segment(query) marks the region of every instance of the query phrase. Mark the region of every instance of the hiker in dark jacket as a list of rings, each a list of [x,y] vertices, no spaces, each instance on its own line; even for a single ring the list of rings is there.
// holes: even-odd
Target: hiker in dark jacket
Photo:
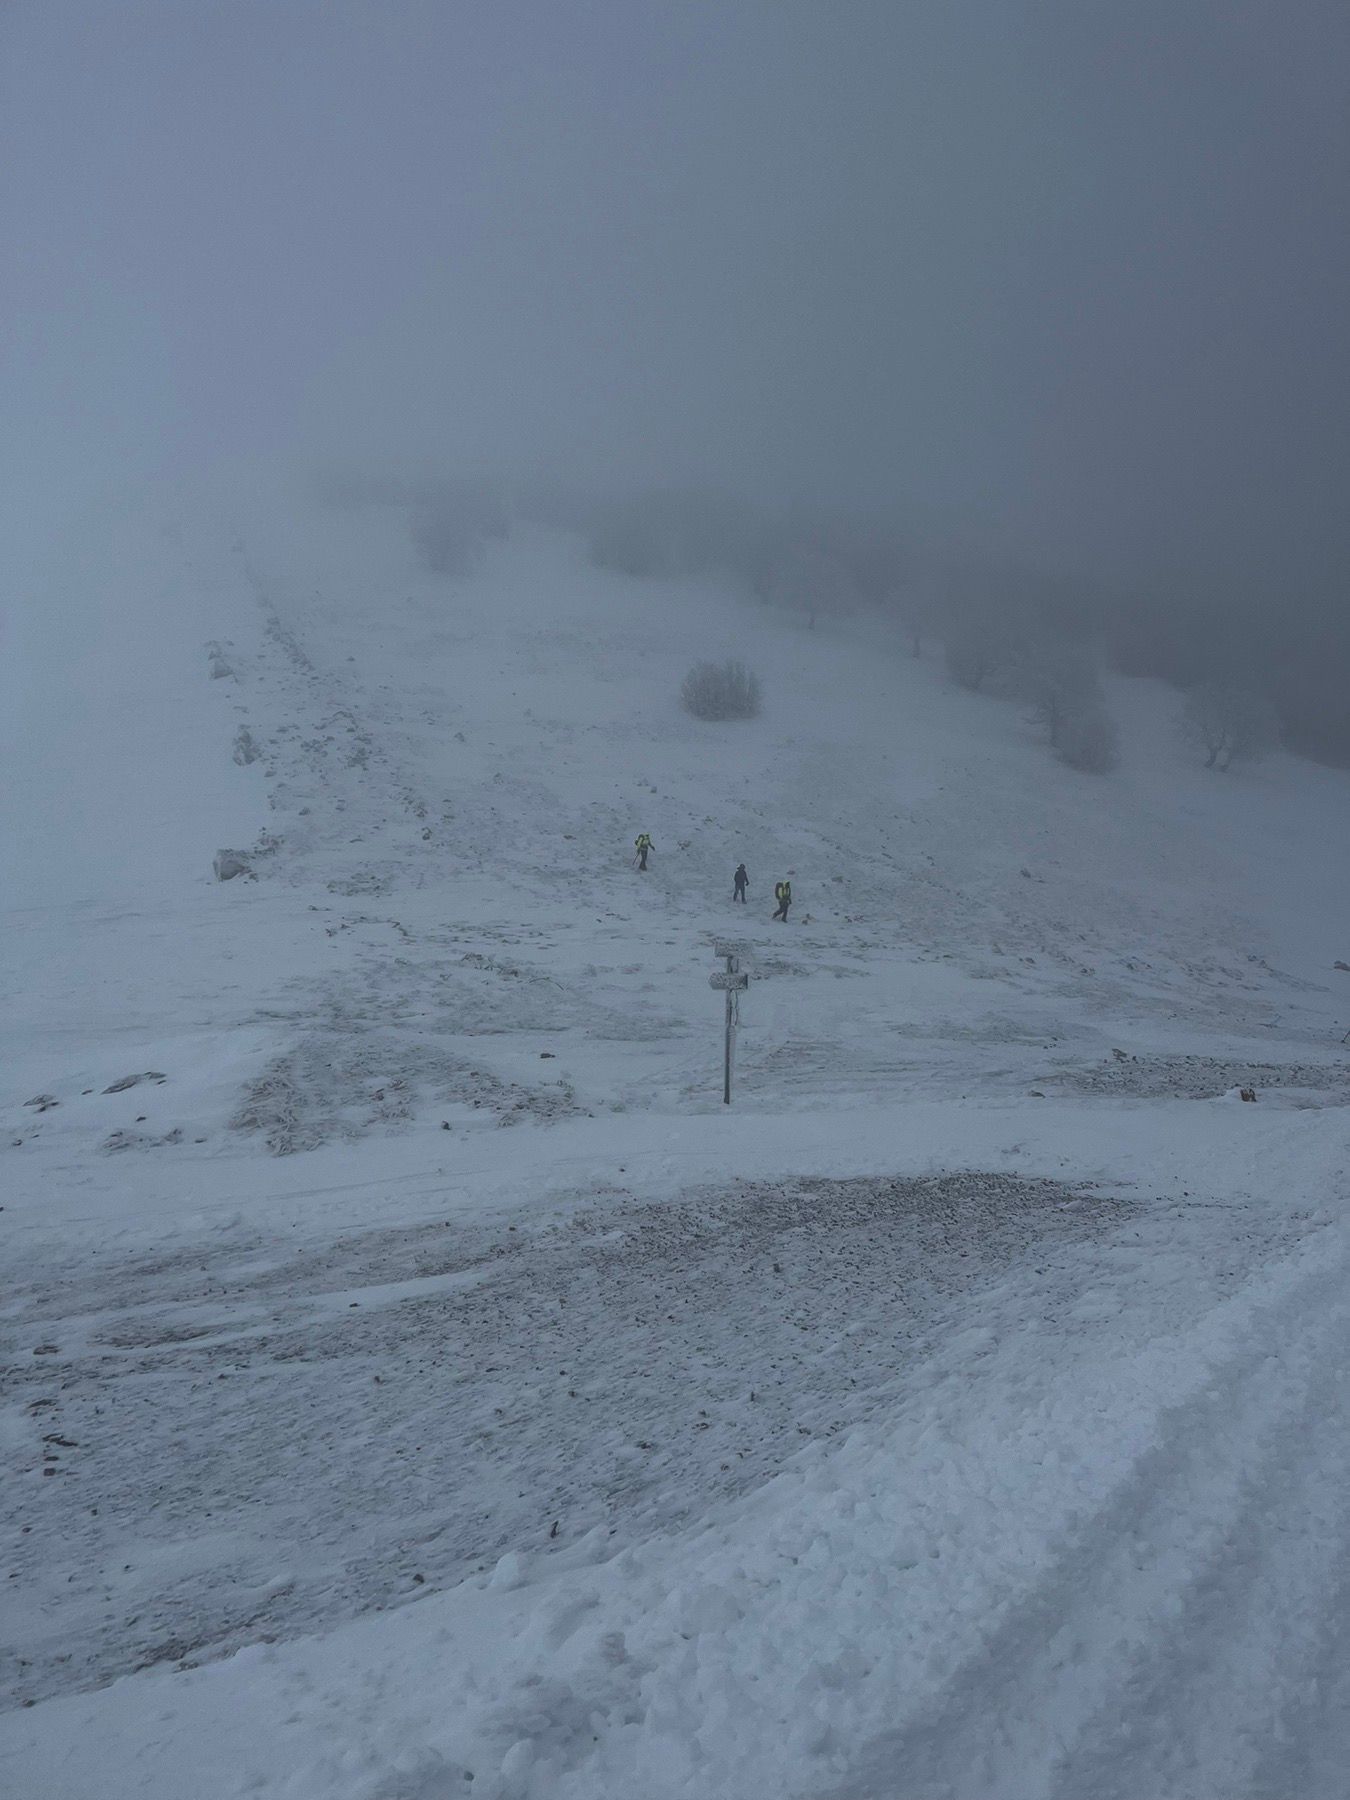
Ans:
[[[790,881],[782,880],[775,885],[775,898],[778,904],[777,909],[772,916],[774,920],[780,920],[787,922],[792,897]]]
[[[746,903],[746,892],[748,885],[748,874],[745,865],[742,861],[737,867],[734,874],[734,885],[733,900],[742,903]]]

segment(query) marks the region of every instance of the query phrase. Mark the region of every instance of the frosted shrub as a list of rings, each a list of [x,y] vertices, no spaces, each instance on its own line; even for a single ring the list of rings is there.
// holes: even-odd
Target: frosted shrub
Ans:
[[[1187,699],[1182,729],[1186,738],[1205,754],[1206,766],[1226,771],[1234,761],[1259,759],[1277,746],[1280,738],[1275,709],[1264,697],[1250,690],[1224,683],[1205,683],[1191,691]]]
[[[1060,760],[1073,769],[1094,773],[1105,773],[1115,768],[1119,760],[1119,735],[1115,723],[1100,706],[1090,705],[1066,714],[1060,722],[1055,751]]]
[[[412,510],[409,523],[412,539],[429,570],[455,578],[471,574],[477,565],[488,540],[505,537],[508,523],[502,503],[487,487],[468,484],[446,486],[422,495]]]
[[[705,661],[694,665],[684,679],[681,689],[682,704],[689,713],[701,719],[722,721],[753,718],[760,712],[761,690],[758,678],[739,661],[729,660],[721,664]]]
[[[809,628],[814,629],[819,617],[844,617],[858,605],[858,592],[850,572],[841,558],[813,544],[797,542],[780,549],[758,573],[756,588],[762,598],[803,618]]]
[[[1103,713],[1099,677],[1089,654],[1082,646],[1073,644],[1029,644],[1015,674],[1016,691],[1030,702],[1033,722],[1041,727],[1051,748],[1058,751],[1062,734],[1075,716]]]
[[[947,674],[954,684],[972,692],[1006,694],[1025,655],[1025,647],[1015,621],[1001,616],[994,609],[957,607],[952,610],[943,626],[944,658]]]

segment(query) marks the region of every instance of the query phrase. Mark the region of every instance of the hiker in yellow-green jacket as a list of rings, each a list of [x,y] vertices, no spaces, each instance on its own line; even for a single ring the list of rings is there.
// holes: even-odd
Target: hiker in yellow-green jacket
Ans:
[[[774,892],[777,903],[777,909],[773,915],[773,919],[787,922],[792,897],[790,881],[784,879],[776,883]]]
[[[638,835],[635,841],[636,857],[638,869],[644,873],[647,869],[647,862],[648,854],[654,847],[650,834],[644,831]]]

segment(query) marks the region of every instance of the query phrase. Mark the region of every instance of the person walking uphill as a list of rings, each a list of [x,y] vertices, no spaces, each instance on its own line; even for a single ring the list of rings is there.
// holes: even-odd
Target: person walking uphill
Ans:
[[[637,865],[640,871],[646,872],[648,854],[654,847],[649,833],[641,832],[634,842],[637,855]]]
[[[734,887],[733,898],[734,902],[746,903],[746,892],[748,885],[748,873],[745,865],[742,861],[737,867],[734,874]]]
[[[787,922],[792,897],[790,881],[780,880],[775,886],[774,892],[778,907],[772,916],[774,920],[780,920]]]

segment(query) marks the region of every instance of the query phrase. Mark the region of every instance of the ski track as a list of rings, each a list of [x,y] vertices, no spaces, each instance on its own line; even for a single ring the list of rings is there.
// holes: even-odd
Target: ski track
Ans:
[[[883,1800],[900,1793],[936,1800],[1200,1800],[1336,1799],[1343,1794],[1350,1721],[1333,1703],[1344,1692],[1347,1647],[1345,1495],[1350,1484],[1350,1427],[1342,1397],[1350,1365],[1350,1302],[1344,1253],[1263,1313],[1199,1394],[1161,1416],[1158,1439],[1106,1505],[1079,1524],[1050,1571],[943,1689],[940,1706],[914,1725],[876,1745],[830,1800]]]

